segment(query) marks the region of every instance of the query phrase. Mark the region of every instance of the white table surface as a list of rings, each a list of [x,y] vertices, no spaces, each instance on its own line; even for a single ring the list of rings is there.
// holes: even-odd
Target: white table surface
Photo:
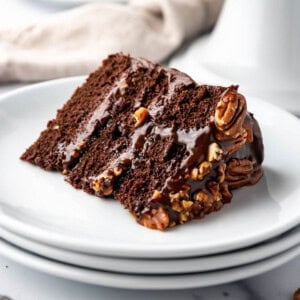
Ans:
[[[295,290],[300,287],[300,256],[287,264],[267,273],[245,280],[229,284],[199,289],[176,291],[158,292],[148,291],[134,291],[99,287],[63,279],[38,272],[30,269],[5,258],[0,253],[0,300],[5,300],[1,296],[5,295],[15,300],[86,300],[111,300],[120,299],[124,300],[147,299],[165,300],[172,299],[180,299],[217,300],[221,299],[232,300],[248,300],[252,299],[257,300],[278,300],[291,299]],[[45,16],[67,8],[69,7],[65,5],[48,4],[46,0],[0,0],[0,30],[25,24],[29,22],[37,21]],[[15,89],[25,84],[12,83],[12,84],[0,85],[0,94]]]

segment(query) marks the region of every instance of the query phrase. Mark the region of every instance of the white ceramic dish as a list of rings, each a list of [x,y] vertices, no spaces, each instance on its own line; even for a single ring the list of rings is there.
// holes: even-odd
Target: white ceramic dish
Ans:
[[[300,218],[300,186],[299,157],[300,139],[300,123],[296,117],[272,105],[253,98],[248,98],[249,110],[255,113],[263,132],[265,147],[264,178],[255,186],[247,187],[235,192],[232,203],[224,207],[220,212],[212,214],[201,221],[197,221],[163,232],[151,230],[138,225],[117,201],[102,200],[75,189],[65,182],[60,174],[42,170],[18,159],[21,153],[36,139],[48,120],[54,116],[56,111],[68,98],[76,87],[83,81],[82,77],[76,77],[47,82],[23,88],[0,97],[0,147],[1,151],[0,162],[1,169],[0,174],[0,222],[1,226],[19,234],[50,245],[83,252],[114,256],[153,258],[198,256],[223,252],[251,245],[275,236],[299,224]]]
[[[199,273],[175,275],[133,275],[109,272],[78,267],[53,261],[30,253],[22,250],[0,239],[0,253],[14,261],[34,269],[57,276],[82,282],[93,284],[119,288],[151,290],[151,289],[162,290],[201,287],[225,283],[242,279],[262,273],[277,267],[287,262],[300,254],[300,245],[267,259],[240,267],[215,271]]]
[[[243,265],[271,257],[298,245],[300,245],[300,225],[298,227],[264,243],[259,244],[252,247],[243,249],[239,251],[225,253],[223,254],[179,259],[135,259],[114,257],[90,255],[82,253],[64,250],[60,248],[53,247],[27,239],[4,229],[0,227],[0,237],[21,248],[36,254],[58,261],[84,267],[115,272],[138,274],[174,274],[198,272],[217,270]]]

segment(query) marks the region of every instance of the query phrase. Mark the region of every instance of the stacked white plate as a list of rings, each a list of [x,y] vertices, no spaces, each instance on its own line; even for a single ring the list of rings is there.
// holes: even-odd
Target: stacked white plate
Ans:
[[[95,284],[117,287],[137,289],[175,289],[207,286],[241,279],[270,270],[300,255],[300,124],[298,119],[276,107],[257,99],[248,98],[249,111],[253,111],[262,129],[265,147],[264,178],[256,185],[235,191],[232,203],[224,207],[220,212],[212,214],[201,221],[197,221],[162,232],[147,229],[137,224],[117,201],[101,199],[86,194],[73,188],[65,182],[60,174],[46,171],[19,160],[20,154],[34,141],[49,119],[55,116],[56,111],[68,98],[76,87],[83,81],[82,76],[48,82],[28,87],[2,96],[0,102],[0,254],[33,268],[59,276]]]

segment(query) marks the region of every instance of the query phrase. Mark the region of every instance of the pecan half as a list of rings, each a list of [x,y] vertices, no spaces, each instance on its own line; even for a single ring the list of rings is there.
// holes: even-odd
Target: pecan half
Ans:
[[[237,151],[245,144],[248,139],[248,133],[243,127],[239,135],[234,139],[233,139],[231,143],[229,143],[225,146],[223,147],[226,149],[224,149],[227,154],[228,155],[229,155]]]
[[[230,188],[237,188],[241,186],[246,185],[249,181],[250,183],[250,176],[253,171],[253,167],[255,163],[256,162],[245,158],[243,159],[233,159],[227,163],[227,167],[225,176],[225,180],[227,181]]]
[[[241,133],[242,127],[245,120],[247,110],[245,98],[240,94],[232,88],[228,88],[223,94],[220,101],[218,102],[215,113],[215,125],[220,134],[218,136],[219,139],[225,138],[236,138]]]

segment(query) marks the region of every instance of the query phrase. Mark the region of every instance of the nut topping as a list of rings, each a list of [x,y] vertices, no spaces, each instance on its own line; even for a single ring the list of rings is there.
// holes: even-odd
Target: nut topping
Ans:
[[[252,172],[253,170],[253,162],[247,159],[233,159],[229,162],[228,167],[228,173],[232,175],[246,175]]]
[[[230,188],[236,188],[242,185],[245,185],[250,179],[249,175],[253,172],[253,167],[256,161],[252,161],[247,159],[232,159],[232,160],[228,162],[225,176],[226,180],[227,181]]]
[[[236,138],[240,134],[246,115],[247,110],[245,98],[240,94],[239,94],[234,90],[229,88],[224,92],[223,96],[217,105],[215,113],[215,125],[219,132],[228,137],[232,138]]]
[[[217,182],[211,181],[207,183],[207,187],[210,192],[212,196],[212,199],[215,201],[220,201],[222,197],[219,191],[219,184]]]
[[[207,161],[203,161],[200,165],[199,168],[199,172],[198,179],[201,180],[208,174],[209,174],[212,168],[212,164],[211,163]]]
[[[187,210],[188,209],[193,205],[193,201],[187,200],[182,200],[182,204],[183,208]]]
[[[136,121],[135,126],[135,127],[139,127],[144,124],[144,123],[148,117],[149,116],[149,112],[148,109],[144,108],[145,107],[141,107],[139,108],[134,112],[133,116]]]
[[[222,201],[223,203],[227,203],[230,202],[230,201],[232,197],[232,193],[229,191],[228,184],[226,183],[220,185],[220,192],[222,196]]]
[[[148,228],[153,229],[163,230],[167,228],[169,225],[170,221],[169,216],[167,212],[164,208],[161,207],[157,209],[152,209],[151,211],[144,214],[142,216],[140,220],[138,220],[139,223]]]
[[[186,213],[180,213],[179,216],[179,223],[182,224],[188,221],[189,212],[184,212]]]
[[[192,180],[198,180],[199,169],[197,168],[193,168],[191,172],[191,175],[190,176]]]
[[[111,195],[113,191],[114,180],[114,176],[111,172],[107,172],[104,174],[102,174],[93,181],[91,187],[92,185],[92,188],[95,192],[101,194],[99,195],[107,196]]]
[[[157,190],[154,190],[152,197],[152,199],[156,200],[161,199],[161,192]]]
[[[201,202],[203,202],[208,201],[209,197],[209,196],[206,191],[200,190],[202,191],[197,192],[194,197],[195,200]]]
[[[219,145],[216,143],[214,142],[210,144],[208,148],[208,153],[207,157],[209,162],[213,162],[220,161],[222,159],[223,151]]]
[[[193,180],[203,180],[204,177],[208,174],[209,174],[212,168],[212,164],[211,163],[207,161],[203,161],[199,166],[199,168],[193,168],[190,174],[190,178]]]
[[[190,200],[188,192],[190,190],[190,186],[186,185],[187,186],[184,185],[180,191],[176,193],[172,194],[172,193],[168,196],[170,196],[171,209],[179,213],[179,223],[181,223],[181,224],[185,222],[189,219],[191,209],[192,209],[194,202]]]
[[[218,173],[217,172],[218,176],[218,181],[219,183],[223,183],[225,179],[225,175],[226,165],[225,163],[221,164],[220,164],[217,171]]]
[[[63,175],[67,175],[69,173],[68,169],[63,169],[62,173]]]

